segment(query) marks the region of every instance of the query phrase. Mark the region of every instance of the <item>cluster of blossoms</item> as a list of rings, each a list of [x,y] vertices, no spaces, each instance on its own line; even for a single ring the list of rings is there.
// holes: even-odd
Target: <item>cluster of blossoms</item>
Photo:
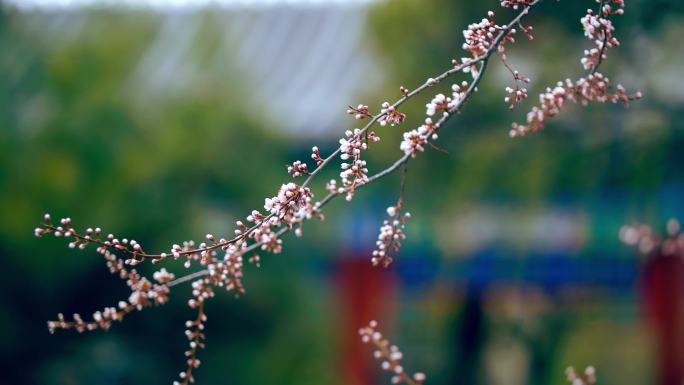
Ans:
[[[609,79],[600,73],[596,72],[580,79],[575,82],[569,79],[559,83],[553,88],[547,88],[545,93],[539,95],[540,105],[534,107],[527,115],[527,124],[523,125],[513,122],[510,137],[522,136],[543,129],[546,120],[559,114],[568,100],[585,106],[592,102],[604,103],[608,102],[615,103],[622,102],[626,107],[630,101],[640,99],[643,95],[639,92],[628,95],[623,85],[617,85],[614,92],[611,92],[611,84]]]
[[[591,71],[586,77],[582,77],[574,82],[567,78],[564,82],[558,82],[554,88],[548,87],[545,93],[540,94],[540,106],[535,106],[527,115],[526,124],[513,123],[510,132],[511,137],[521,136],[543,129],[546,120],[559,114],[567,99],[585,106],[590,102],[604,103],[609,102],[616,103],[621,102],[627,107],[630,100],[640,99],[642,96],[640,92],[628,95],[623,86],[618,84],[613,92],[609,79],[597,71],[601,62],[606,56],[606,49],[619,45],[619,41],[612,35],[615,29],[611,21],[607,17],[611,15],[623,15],[624,0],[596,0],[600,5],[599,15],[589,9],[586,15],[580,19],[585,35],[595,44],[594,48],[585,51],[585,54],[581,61],[584,68]],[[511,101],[510,92],[506,102]]]
[[[572,367],[568,367],[565,372],[567,381],[572,385],[594,385],[596,382],[596,372],[593,366],[590,366],[585,369],[584,373],[579,373],[576,369]]]
[[[613,36],[615,28],[607,16],[612,15],[620,15],[624,13],[624,0],[613,0],[605,1],[597,0],[602,6],[598,14],[588,8],[587,14],[580,20],[586,37],[596,46],[589,49],[585,50],[581,63],[586,70],[591,70],[597,67],[606,57],[606,52],[608,49],[619,45],[619,40]]]
[[[308,174],[308,168],[307,164],[298,160],[294,162],[293,163],[293,164],[287,166],[287,172],[295,178],[299,177],[300,176]]]
[[[475,62],[491,54],[494,48],[500,54],[503,60],[505,60],[505,47],[506,43],[515,43],[514,35],[517,33],[517,29],[507,26],[497,25],[494,21],[494,11],[488,11],[488,18],[484,18],[478,23],[472,23],[463,32],[465,42],[462,46],[463,49],[471,54],[471,58],[462,58],[460,64],[458,60],[453,60],[451,64],[458,65],[463,64],[463,72],[472,74],[473,78],[477,77],[480,71]],[[518,21],[518,25],[522,27],[528,38],[532,39],[531,32],[533,27],[524,27]],[[533,5],[539,0],[532,0],[524,7],[523,14],[526,13],[529,6]]]
[[[425,374],[421,372],[415,372],[411,377],[406,373],[401,363],[403,355],[397,346],[393,345],[377,330],[378,324],[374,319],[369,324],[369,325],[359,330],[360,337],[364,343],[372,343],[375,348],[373,354],[375,358],[382,361],[381,366],[383,370],[390,372],[392,376],[391,380],[392,384],[399,384],[404,383],[408,385],[418,385],[423,384],[426,378]]]
[[[501,1],[501,6],[505,8],[512,8],[515,10],[517,10],[522,7],[524,9],[529,7],[534,4],[535,0],[505,0]]]
[[[284,225],[288,228],[296,228],[297,235],[301,237],[301,226],[304,220],[308,220],[315,216],[322,218],[317,212],[313,199],[314,195],[310,188],[299,186],[294,183],[282,184],[277,196],[265,199],[264,208],[268,213],[267,215],[255,210],[246,218],[248,222],[255,223],[250,228],[240,221],[236,223],[238,227],[234,232],[239,236],[245,235],[255,241],[252,245],[259,244],[262,250],[276,254],[282,252],[282,240],[279,238],[280,234],[273,230]],[[248,250],[237,250],[232,254],[240,256]],[[238,246],[246,246],[246,242],[238,242]]]
[[[460,84],[452,84],[452,96],[448,97],[441,93],[436,95],[430,102],[426,104],[426,114],[429,116],[434,116],[437,112],[442,111],[445,115],[458,109],[463,101],[465,100],[468,87],[468,81],[464,81]]]
[[[424,146],[428,143],[430,139],[437,140],[438,136],[437,131],[440,124],[433,122],[429,116],[422,125],[417,128],[403,133],[403,139],[400,144],[400,148],[405,154],[415,158],[418,152],[424,152]],[[448,97],[441,93],[436,95],[430,102],[426,104],[426,115],[433,116],[441,111],[443,117],[447,117],[452,113],[458,111],[462,103],[466,100],[468,93],[468,82],[464,81],[460,84],[452,84],[452,96]]]
[[[504,98],[504,102],[509,104],[509,108],[512,109],[519,103],[524,100],[528,97],[528,93],[527,89],[524,85],[530,82],[529,78],[521,75],[517,70],[513,70],[509,69],[515,81],[515,87],[506,87],[505,90],[508,95]]]
[[[198,349],[205,347],[204,341],[206,337],[203,331],[207,320],[204,310],[204,302],[215,295],[210,286],[206,284],[206,280],[202,279],[192,283],[193,293],[193,299],[189,300],[189,306],[197,310],[197,317],[193,320],[186,321],[185,328],[186,326],[185,334],[189,342],[189,349],[185,351],[186,361],[187,366],[185,371],[179,372],[180,381],[174,381],[173,385],[185,385],[195,382],[193,375],[193,370],[199,367],[201,362],[197,357]]]
[[[364,140],[362,129],[356,128],[353,130],[346,130],[345,137],[339,140],[340,146],[340,159],[344,162],[340,164],[342,169],[340,176],[342,182],[342,186],[339,191],[346,193],[346,200],[351,202],[356,188],[364,184],[368,181],[368,170],[366,166],[366,161],[361,158],[361,151],[368,150],[368,141],[376,142],[381,139],[375,133],[371,132],[366,136],[367,140]]]
[[[408,155],[414,159],[418,152],[424,152],[424,147],[428,142],[429,138],[433,137],[433,140],[437,138],[437,129],[438,127],[430,118],[426,118],[425,123],[417,128],[404,133],[402,142],[400,144],[400,149],[407,155]]]
[[[412,216],[408,212],[401,214],[401,202],[395,206],[391,206],[387,208],[387,213],[391,218],[386,220],[382,224],[376,243],[376,248],[372,253],[372,257],[371,261],[374,266],[381,265],[386,268],[393,262],[393,257],[389,254],[398,252],[401,246],[401,242],[407,237],[404,232],[405,222]]]
[[[204,242],[197,245],[191,240],[182,242],[182,246],[178,244],[174,244],[171,249],[171,254],[175,260],[176,260],[182,257],[185,258],[184,265],[185,268],[190,268],[193,262],[197,262],[202,265],[206,266],[217,257],[216,242],[209,233],[206,238],[212,238],[211,241],[215,244],[210,247]],[[162,253],[161,261],[169,255],[165,253]],[[222,238],[219,242],[226,243],[229,242]]]
[[[621,228],[619,234],[621,241],[628,245],[637,247],[642,255],[649,255],[658,248],[661,255],[684,257],[684,233],[679,222],[675,219],[671,219],[667,222],[666,229],[666,235],[663,237],[652,230],[650,226],[646,225],[626,225]]]
[[[303,218],[310,218],[314,210],[313,203],[313,194],[309,188],[296,185],[295,183],[288,183],[282,185],[277,195],[270,198],[265,198],[264,209],[270,213],[269,218],[266,222],[271,226],[279,226],[282,222],[291,225],[296,224]],[[258,211],[247,217],[248,221],[261,217],[261,215]],[[262,222],[261,227],[266,226]]]
[[[509,109],[514,109],[516,105],[528,97],[527,89],[516,84],[514,88],[509,86],[505,88],[507,95],[504,99],[504,102],[509,104]]]
[[[381,118],[379,119],[379,123],[381,126],[385,126],[388,124],[394,126],[402,123],[406,119],[406,115],[396,110],[397,109],[388,102],[384,102],[382,105],[381,114]]]
[[[479,57],[485,55],[489,50],[497,34],[501,27],[495,24],[493,20],[495,12],[489,11],[487,18],[483,18],[479,23],[472,23],[463,32],[464,39],[465,41],[462,46],[463,49],[471,53],[473,57]]]
[[[320,154],[320,151],[318,147],[313,145],[312,150],[311,158],[316,162],[317,166],[320,166],[322,163],[323,165],[324,160]]]
[[[369,106],[362,104],[360,104],[356,107],[352,107],[350,106],[347,111],[347,114],[355,117],[355,119],[360,120],[370,117],[372,117],[372,114],[370,113]]]

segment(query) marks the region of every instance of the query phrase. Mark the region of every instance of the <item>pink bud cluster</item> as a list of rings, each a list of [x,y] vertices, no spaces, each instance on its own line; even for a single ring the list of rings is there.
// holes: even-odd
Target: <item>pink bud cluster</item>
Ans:
[[[528,96],[528,92],[526,87],[522,87],[516,84],[514,88],[510,87],[506,87],[505,90],[507,95],[504,99],[505,103],[508,103],[510,109],[514,109],[521,101],[525,100]]]
[[[324,160],[320,154],[320,151],[318,147],[313,145],[312,150],[311,158],[316,162],[317,166],[320,166],[322,163],[323,165]]]
[[[626,225],[621,228],[619,235],[622,242],[631,246],[637,247],[640,253],[644,255],[648,255],[657,250],[663,255],[684,258],[684,233],[678,220],[673,218],[667,221],[666,230],[666,235],[662,236],[653,231],[649,225]]]
[[[287,166],[287,172],[295,178],[308,174],[308,168],[307,164],[297,160],[297,161],[293,162],[293,164]]]
[[[586,37],[596,46],[585,51],[581,62],[584,68],[588,70],[595,69],[606,56],[607,49],[617,46],[620,44],[618,39],[613,36],[615,29],[611,21],[606,17],[610,15],[621,15],[625,12],[623,9],[624,5],[624,0],[613,0],[607,1],[597,0],[602,6],[598,14],[589,8],[586,15],[580,19]]]
[[[515,108],[517,104],[524,100],[528,97],[528,90],[524,85],[530,82],[529,78],[521,75],[517,70],[511,70],[511,73],[515,82],[515,87],[506,87],[505,90],[507,95],[504,99],[505,103],[509,103],[509,108],[511,109]]]
[[[585,69],[590,70],[588,76],[578,79],[575,83],[568,79],[564,82],[558,82],[556,86],[547,88],[545,93],[540,95],[540,106],[535,106],[527,115],[527,124],[513,123],[510,132],[511,137],[521,136],[543,129],[546,120],[560,113],[567,100],[586,106],[590,102],[604,103],[608,102],[615,103],[621,102],[627,107],[629,101],[642,98],[640,91],[628,96],[623,86],[617,85],[613,92],[609,79],[597,71],[607,49],[619,45],[619,41],[613,36],[615,29],[608,16],[624,14],[624,0],[596,0],[601,6],[598,14],[589,9],[586,15],[580,19],[585,35],[595,44],[594,48],[585,51],[585,54],[581,61]]]
[[[255,209],[246,219],[255,224],[249,227],[239,220],[235,232],[238,237],[245,237],[254,240],[254,244],[259,244],[262,250],[276,254],[282,252],[282,241],[274,230],[284,224],[289,228],[299,226],[297,233],[301,234],[301,223],[305,220],[315,217],[322,219],[313,201],[314,195],[308,187],[299,186],[293,183],[282,184],[277,196],[265,199],[264,208],[269,214],[265,215]],[[241,257],[248,246],[245,239],[243,238],[232,247],[227,249],[229,256],[236,255]]]
[[[392,374],[391,380],[392,384],[399,384],[404,383],[408,385],[418,385],[423,384],[426,378],[425,374],[421,372],[416,372],[410,377],[405,371],[402,365],[403,354],[397,346],[393,345],[377,330],[378,324],[374,319],[365,327],[360,329],[359,333],[363,342],[373,344],[375,348],[373,354],[376,359],[381,360],[381,368],[386,371]]]
[[[45,220],[41,226],[34,229],[34,235],[38,237],[52,233],[56,237],[63,237],[70,240],[68,244],[68,248],[78,248],[83,251],[91,244],[98,245],[97,251],[104,255],[109,248],[131,256],[124,261],[128,265],[134,266],[142,262],[149,257],[144,251],[142,247],[136,240],[124,238],[120,239],[110,233],[106,237],[102,238],[102,231],[99,227],[86,229],[85,234],[79,234],[72,225],[71,218],[61,218],[58,225],[53,225],[51,215],[46,213],[43,218]]]
[[[346,130],[345,137],[339,140],[340,148],[340,159],[342,160],[340,177],[342,182],[342,187],[340,187],[340,192],[346,193],[346,200],[351,201],[354,195],[355,189],[368,181],[368,170],[366,166],[366,161],[361,158],[361,151],[368,150],[368,142],[364,141],[362,135],[363,133],[361,129],[356,128],[353,130]],[[368,141],[378,142],[380,138],[371,132],[368,136]]]
[[[294,183],[288,183],[282,185],[275,197],[265,198],[264,209],[271,214],[267,222],[272,226],[278,226],[284,222],[288,224],[294,224],[304,216],[310,215],[313,210],[313,203],[312,205],[313,194],[309,188],[299,186]],[[259,215],[258,212],[253,214]]]
[[[246,292],[242,283],[243,271],[243,250],[240,250],[240,245],[230,245],[222,261],[218,261],[207,266],[209,283],[219,287],[224,287],[227,292],[235,291],[236,297]],[[254,254],[249,258],[248,262],[256,264],[258,266],[260,259],[259,255]],[[271,251],[275,252],[273,245],[261,249],[267,251]],[[269,242],[273,236],[269,235]],[[282,247],[279,242],[278,247]]]
[[[505,103],[509,104],[509,108],[512,109],[519,103],[528,97],[528,92],[526,86],[530,81],[530,79],[521,75],[518,71],[511,68],[507,61],[507,56],[505,52],[505,43],[515,43],[514,35],[518,32],[516,29],[511,29],[503,38],[498,48],[499,57],[506,68],[511,74],[515,82],[515,87],[506,86],[505,90],[507,95],[504,99]],[[516,10],[521,7],[526,13],[528,8],[537,1],[504,1],[501,3],[502,7],[509,7]],[[529,40],[533,40],[533,26],[525,26],[519,22],[518,25]]]
[[[584,373],[579,373],[576,369],[572,367],[568,367],[565,372],[567,381],[572,385],[594,385],[596,382],[596,374],[595,370],[593,366],[590,366],[585,369]]]
[[[84,321],[79,313],[74,313],[72,317],[73,321],[67,321],[62,313],[59,313],[57,321],[48,321],[48,328],[50,333],[54,333],[56,329],[74,329],[80,333],[84,331],[89,331],[98,329],[108,330],[114,321],[122,321],[125,316],[136,308],[122,301],[118,304],[124,307],[106,307],[101,311],[96,311],[93,315],[92,321]]]
[[[630,95],[626,94],[624,87],[620,85],[616,86],[615,92],[611,92],[610,80],[600,73],[596,72],[574,82],[568,78],[563,82],[558,82],[554,88],[547,88],[546,92],[539,95],[540,106],[535,106],[527,115],[527,124],[521,125],[513,122],[510,137],[522,136],[542,129],[545,125],[546,120],[559,114],[568,100],[585,106],[590,102],[604,103],[608,102],[615,103],[621,102],[627,107],[629,101],[640,99],[642,96],[640,92]]]
[[[462,47],[464,50],[470,52],[472,56],[471,58],[462,58],[460,62],[464,65],[463,72],[466,73],[470,72],[475,79],[479,72],[477,65],[468,66],[468,64],[488,55],[492,52],[494,44],[497,44],[496,50],[505,60],[505,43],[515,43],[514,36],[517,32],[515,28],[508,28],[495,24],[494,19],[495,15],[493,11],[489,11],[487,17],[482,19],[479,23],[472,23],[463,32],[465,41]],[[531,27],[523,29],[531,39]],[[456,65],[460,65],[459,61],[453,59],[452,64]],[[501,34],[505,34],[499,39],[498,39]],[[528,12],[526,8],[524,12]],[[537,2],[533,1],[530,4]]]
[[[472,23],[463,32],[463,34],[465,41],[462,46],[463,49],[471,53],[473,57],[479,57],[485,55],[491,46],[493,41],[497,34],[500,27],[495,24],[493,20],[495,13],[489,10],[487,18],[483,18],[479,23]]]
[[[406,119],[406,115],[396,110],[394,106],[387,102],[382,103],[381,116],[378,123],[382,126],[386,126],[388,124],[394,126],[402,123]]]
[[[408,212],[401,214],[401,203],[387,208],[387,213],[391,218],[383,221],[376,243],[376,248],[372,253],[371,263],[375,266],[381,265],[386,268],[392,263],[394,259],[390,254],[398,252],[401,246],[401,242],[407,237],[404,232],[405,222],[412,216]]]
[[[206,279],[200,279],[192,283],[194,298],[189,301],[189,306],[197,310],[197,315],[196,319],[186,321],[185,328],[186,326],[185,334],[189,342],[189,348],[185,351],[186,361],[186,369],[179,373],[180,381],[174,381],[173,385],[187,385],[195,382],[193,374],[193,370],[199,367],[201,362],[197,357],[198,350],[205,347],[204,341],[206,337],[204,333],[205,323],[207,319],[204,309],[204,302],[215,295],[208,284]]]
[[[352,107],[350,106],[347,111],[348,116],[349,115],[354,116],[355,119],[360,120],[370,117],[372,117],[371,112],[370,114],[368,105],[360,104],[356,107]]]
[[[192,240],[182,242],[182,245],[174,244],[171,249],[171,255],[176,260],[182,257],[185,259],[184,266],[185,268],[189,268],[192,266],[192,262],[197,262],[202,265],[205,266],[218,257],[216,250],[220,246],[219,243],[221,243],[225,249],[225,245],[228,241],[223,239],[216,241],[211,234],[207,234],[208,238],[211,237],[211,246],[205,242],[203,242],[198,245]],[[166,258],[169,255],[163,252],[161,260]]]

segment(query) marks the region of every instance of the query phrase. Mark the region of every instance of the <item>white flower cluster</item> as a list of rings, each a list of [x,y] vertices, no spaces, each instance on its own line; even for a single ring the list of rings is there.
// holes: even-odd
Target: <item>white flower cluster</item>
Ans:
[[[415,158],[417,152],[424,152],[424,145],[428,143],[429,138],[436,140],[438,136],[436,132],[437,129],[437,125],[433,123],[430,118],[426,118],[425,123],[417,128],[404,133],[402,142],[400,144],[400,148],[405,154]]]
[[[346,200],[351,201],[354,195],[355,189],[368,181],[368,170],[366,166],[366,161],[361,158],[361,151],[367,150],[368,146],[367,142],[362,139],[363,134],[361,129],[356,128],[353,130],[346,130],[345,137],[339,140],[341,154],[340,157],[343,162],[341,164],[341,171],[340,176],[342,184],[338,191],[340,193],[346,193]],[[379,137],[372,133],[367,136],[369,141],[379,142]]]
[[[484,18],[478,23],[471,23],[463,32],[464,39],[465,41],[462,46],[463,49],[472,53],[473,57],[479,57],[485,54],[491,46],[492,42],[495,38],[498,27],[493,21],[494,13],[491,11],[488,12],[488,18]]]
[[[169,282],[175,279],[175,275],[172,273],[168,272],[165,268],[161,268],[160,270],[153,273],[153,278],[158,282],[162,284],[168,283]]]
[[[257,242],[261,242],[261,249],[269,252],[280,253],[282,249],[282,241],[273,230],[283,224],[292,227],[299,224],[305,219],[309,219],[314,215],[315,207],[313,201],[314,196],[311,190],[307,187],[298,186],[294,182],[282,185],[277,195],[273,197],[265,199],[264,208],[269,214],[265,216],[255,209],[247,218],[247,221],[254,223],[253,228],[247,228],[242,222],[238,222],[239,229],[235,231],[237,236],[245,232],[248,238],[252,238]]]
[[[601,61],[606,58],[606,52],[608,49],[620,45],[619,40],[613,36],[615,28],[607,16],[612,15],[620,15],[624,13],[624,0],[612,0],[605,2],[598,16],[593,10],[588,9],[586,15],[580,19],[585,35],[596,46],[584,51],[584,55],[581,60],[581,63],[586,70],[594,69]]]
[[[403,134],[403,139],[400,145],[400,149],[406,154],[415,157],[418,152],[424,152],[424,145],[426,145],[430,139],[437,140],[437,133],[438,125],[431,120],[428,116],[424,124],[415,129],[408,131]],[[441,111],[443,115],[447,115],[458,110],[466,97],[468,88],[468,82],[464,81],[460,84],[453,84],[451,98],[442,94],[437,94],[430,102],[426,104],[426,115],[432,116]]]
[[[464,81],[460,85],[456,84],[452,84],[452,96],[448,97],[441,93],[436,95],[430,102],[426,104],[426,114],[429,116],[434,116],[437,112],[442,111],[447,114],[457,110],[464,99],[468,88],[468,82]]]
[[[382,126],[389,124],[393,126],[400,124],[406,119],[406,115],[396,110],[394,106],[392,106],[389,102],[385,102],[382,104],[381,115],[382,115],[379,120],[379,124]]]
[[[401,246],[401,242],[407,237],[403,230],[405,226],[405,221],[411,217],[410,213],[400,214],[400,205],[388,207],[387,212],[391,219],[385,220],[380,228],[378,239],[376,242],[376,248],[372,253],[371,261],[374,266],[381,265],[386,268],[393,262],[393,257],[389,254],[398,252]]]
[[[429,116],[434,116],[436,112],[441,110],[448,111],[448,106],[447,108],[448,103],[447,99],[449,99],[445,95],[440,93],[435,96],[430,102],[426,104],[426,109],[427,107],[426,114]]]

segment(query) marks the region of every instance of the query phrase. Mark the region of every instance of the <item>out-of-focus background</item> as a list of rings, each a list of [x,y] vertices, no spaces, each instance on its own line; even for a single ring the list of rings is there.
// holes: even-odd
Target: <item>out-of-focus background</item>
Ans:
[[[306,224],[302,240],[288,235],[283,255],[264,256],[261,267],[246,267],[246,294],[238,300],[222,292],[208,305],[207,344],[197,376],[199,384],[389,384],[368,348],[359,344],[356,330],[376,318],[387,336],[403,348],[405,368],[427,372],[429,384],[562,385],[564,367],[595,365],[601,385],[681,384],[684,359],[683,284],[678,260],[661,269],[661,260],[642,258],[618,241],[620,225],[640,221],[661,228],[669,217],[684,217],[684,7],[679,0],[627,0],[626,15],[614,18],[622,45],[612,50],[601,71],[630,89],[643,91],[645,98],[626,109],[619,105],[570,106],[542,132],[520,139],[508,139],[510,122],[521,121],[545,85],[583,73],[578,59],[587,46],[578,21],[593,1],[546,1],[526,20],[536,28],[533,43],[523,38],[509,50],[510,63],[532,79],[529,102],[510,112],[502,100],[511,75],[495,60],[472,103],[443,130],[439,143],[449,154],[429,150],[410,165],[405,200],[413,216],[406,229],[408,238],[393,267],[385,271],[370,267],[370,254],[387,206],[395,202],[399,188],[398,175],[359,192],[353,202],[331,203],[325,222]],[[344,115],[348,104],[366,103],[376,110],[383,101],[397,99],[399,85],[413,87],[450,66],[451,58],[461,58],[462,28],[494,9],[500,22],[511,16],[497,1],[410,0],[346,1],[52,0],[0,1],[0,384],[169,384],[184,365],[184,321],[193,315],[186,305],[189,287],[174,288],[169,305],[136,313],[108,332],[48,334],[45,322],[59,312],[88,314],[127,297],[124,283],[109,274],[97,253],[69,250],[62,239],[32,237],[43,212],[71,217],[79,228],[93,226],[138,240],[149,250],[163,250],[184,239],[201,239],[207,231],[221,236],[289,178],[284,165],[307,157],[314,143],[328,154],[343,131],[358,123]],[[378,129],[383,140],[368,153],[369,169],[379,171],[399,156],[400,133],[423,121],[427,93],[403,108],[409,119],[403,126]]]

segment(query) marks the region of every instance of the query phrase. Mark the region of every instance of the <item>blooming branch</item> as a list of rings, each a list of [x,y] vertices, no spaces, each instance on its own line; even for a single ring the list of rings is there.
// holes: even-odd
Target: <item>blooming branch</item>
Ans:
[[[256,252],[279,254],[283,248],[282,235],[294,229],[296,236],[302,236],[304,222],[314,218],[324,220],[323,208],[336,197],[344,196],[347,201],[352,200],[357,190],[386,176],[403,167],[437,139],[439,129],[456,114],[476,91],[493,54],[498,54],[513,75],[515,81],[525,83],[529,81],[505,63],[505,46],[515,42],[514,37],[519,28],[530,38],[532,27],[522,27],[521,20],[540,0],[501,1],[502,6],[520,10],[508,24],[499,25],[494,22],[494,12],[489,12],[481,22],[471,24],[464,32],[465,43],[462,48],[471,56],[452,61],[451,68],[411,90],[401,86],[401,97],[393,103],[384,102],[376,115],[364,104],[349,108],[347,113],[358,120],[367,120],[364,126],[346,131],[337,148],[325,158],[314,145],[311,155],[315,168],[298,159],[286,167],[292,178],[306,177],[301,184],[291,182],[281,185],[274,196],[265,198],[262,211],[255,209],[241,221],[237,221],[233,236],[218,239],[212,234],[206,234],[206,241],[196,244],[192,241],[172,245],[168,252],[148,254],[137,241],[103,234],[100,228],[90,229],[78,234],[67,217],[54,226],[49,215],[45,215],[43,224],[34,230],[37,236],[51,234],[69,239],[70,248],[86,249],[90,245],[96,245],[98,252],[104,256],[111,271],[126,280],[131,292],[128,301],[94,314],[92,322],[85,322],[76,314],[73,322],[67,322],[62,315],[48,324],[50,330],[74,328],[80,331],[110,327],[112,321],[118,321],[131,311],[166,303],[170,287],[192,281],[193,293],[187,304],[198,312],[196,320],[188,321],[186,334],[190,341],[186,370],[180,374],[181,385],[193,382],[193,370],[201,364],[196,354],[204,345],[205,300],[214,296],[214,287],[238,295],[246,292],[242,283],[244,262],[259,265],[260,257]],[[394,126],[405,122],[406,116],[398,108],[409,99],[452,76],[462,73],[473,78],[470,82],[463,80],[451,85],[452,95],[437,94],[426,107],[426,118],[423,125],[403,133],[400,149],[403,155],[381,171],[372,175],[362,154],[369,149],[369,144],[381,140],[371,128],[376,124]],[[615,93],[608,93],[609,82],[600,73],[592,73],[587,79],[563,86],[563,96],[554,96],[545,111],[559,110],[566,99],[584,103],[591,101],[632,101],[620,86]],[[389,252],[396,252],[405,236],[403,227],[410,214],[402,213],[404,174],[399,202],[387,210],[390,219],[382,227],[372,262],[386,266],[393,260]],[[421,385],[426,376],[417,372],[412,378],[406,375],[400,365],[401,353],[374,330],[376,324],[372,323],[360,333],[372,339],[397,381],[413,385]],[[126,268],[149,260],[155,264],[168,259],[183,260],[184,267],[201,266],[199,270],[178,278],[162,269],[153,274],[157,284]],[[339,157],[340,163],[339,183],[334,179],[326,184],[327,193],[320,201],[309,186],[316,176]],[[512,105],[523,99],[526,92],[519,88],[508,93]],[[607,40],[608,30],[605,24],[600,24],[606,31],[594,34]],[[601,2],[601,15],[618,14],[605,8]],[[122,260],[113,253],[126,255]]]
[[[373,353],[375,359],[382,360],[381,367],[384,370],[392,373],[391,384],[399,384],[404,383],[408,385],[422,385],[426,378],[424,373],[420,372],[416,372],[411,376],[408,375],[401,364],[403,358],[403,354],[396,345],[392,345],[377,329],[378,323],[373,319],[368,326],[360,329],[359,332],[363,343],[372,343],[375,349]]]
[[[401,242],[406,238],[404,231],[405,221],[411,217],[410,213],[401,213],[404,205],[404,194],[406,181],[406,177],[408,169],[405,164],[403,171],[401,181],[400,194],[397,203],[393,206],[388,207],[386,210],[390,219],[384,221],[376,242],[376,248],[372,253],[371,261],[374,266],[381,265],[386,268],[393,262],[393,258],[390,253],[398,252],[401,246]]]
[[[586,106],[589,102],[614,103],[622,102],[626,108],[630,101],[642,98],[641,92],[627,94],[625,88],[618,83],[614,91],[609,79],[597,71],[600,65],[605,58],[607,49],[619,45],[619,40],[612,35],[615,29],[608,16],[624,14],[624,0],[597,0],[599,7],[598,14],[588,8],[586,15],[580,20],[586,37],[596,46],[585,51],[581,62],[584,68],[589,71],[588,75],[575,81],[568,79],[557,83],[555,87],[549,87],[539,97],[540,105],[534,107],[527,115],[527,124],[513,123],[509,133],[511,137],[523,136],[531,132],[535,132],[544,128],[546,120],[559,114],[563,107],[570,101]],[[504,100],[511,103],[511,95],[515,90],[508,91],[510,95]],[[515,96],[519,95],[516,90]]]

